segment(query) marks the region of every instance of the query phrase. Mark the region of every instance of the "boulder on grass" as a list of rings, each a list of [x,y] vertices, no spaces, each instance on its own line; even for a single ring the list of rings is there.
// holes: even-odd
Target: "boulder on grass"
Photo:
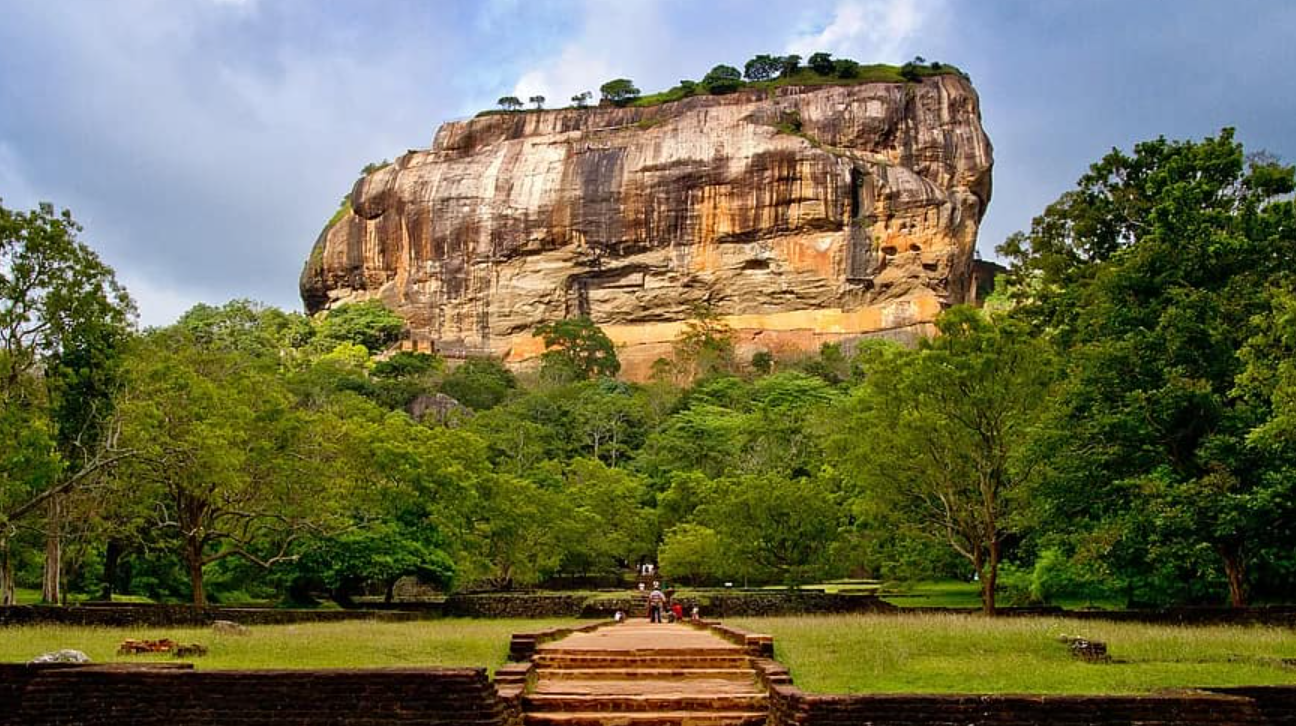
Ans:
[[[252,632],[248,627],[232,621],[226,620],[217,620],[212,623],[212,629],[215,634],[242,636],[248,635]]]
[[[63,649],[56,651],[42,654],[31,660],[30,663],[35,664],[58,663],[68,663],[81,664],[90,663],[91,659],[84,653],[80,651],[72,649]]]

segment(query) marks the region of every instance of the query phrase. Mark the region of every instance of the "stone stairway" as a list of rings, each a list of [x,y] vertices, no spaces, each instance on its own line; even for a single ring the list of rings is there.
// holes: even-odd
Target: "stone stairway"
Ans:
[[[744,648],[729,643],[705,631],[680,624],[654,624],[638,619],[580,634],[540,646],[535,655],[536,681],[523,700],[525,724],[567,724],[574,726],[752,726],[766,722],[768,701]]]

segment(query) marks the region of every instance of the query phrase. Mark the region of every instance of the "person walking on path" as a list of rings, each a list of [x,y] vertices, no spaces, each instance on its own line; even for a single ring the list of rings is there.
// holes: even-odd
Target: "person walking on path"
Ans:
[[[654,583],[654,588],[649,595],[649,621],[655,623],[661,623],[662,619],[665,597],[664,593],[658,588],[658,583]]]

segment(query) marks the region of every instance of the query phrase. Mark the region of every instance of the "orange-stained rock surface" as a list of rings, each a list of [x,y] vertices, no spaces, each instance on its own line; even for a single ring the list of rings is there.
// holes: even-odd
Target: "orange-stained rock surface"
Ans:
[[[823,342],[921,331],[942,308],[967,299],[977,230],[991,193],[991,146],[981,126],[978,97],[967,80],[949,74],[910,84],[872,83],[852,86],[794,87],[692,98],[652,108],[594,108],[494,115],[442,125],[430,150],[414,151],[358,181],[351,194],[352,211],[322,232],[303,271],[300,291],[311,313],[347,301],[378,298],[409,321],[414,342],[452,356],[491,354],[520,364],[543,351],[531,332],[538,324],[565,316],[588,314],[617,342],[627,376],[644,377],[652,361],[665,354],[694,304],[709,303],[736,329],[740,353],[816,349]]]

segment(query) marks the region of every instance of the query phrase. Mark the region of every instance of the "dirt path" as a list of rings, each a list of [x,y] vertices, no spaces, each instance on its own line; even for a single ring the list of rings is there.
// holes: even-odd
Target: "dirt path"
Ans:
[[[536,653],[537,679],[531,692],[523,698],[526,724],[566,724],[574,726],[717,726],[764,724],[767,713],[767,697],[743,648],[705,631],[681,624],[652,624],[642,619],[578,634],[540,646]]]

